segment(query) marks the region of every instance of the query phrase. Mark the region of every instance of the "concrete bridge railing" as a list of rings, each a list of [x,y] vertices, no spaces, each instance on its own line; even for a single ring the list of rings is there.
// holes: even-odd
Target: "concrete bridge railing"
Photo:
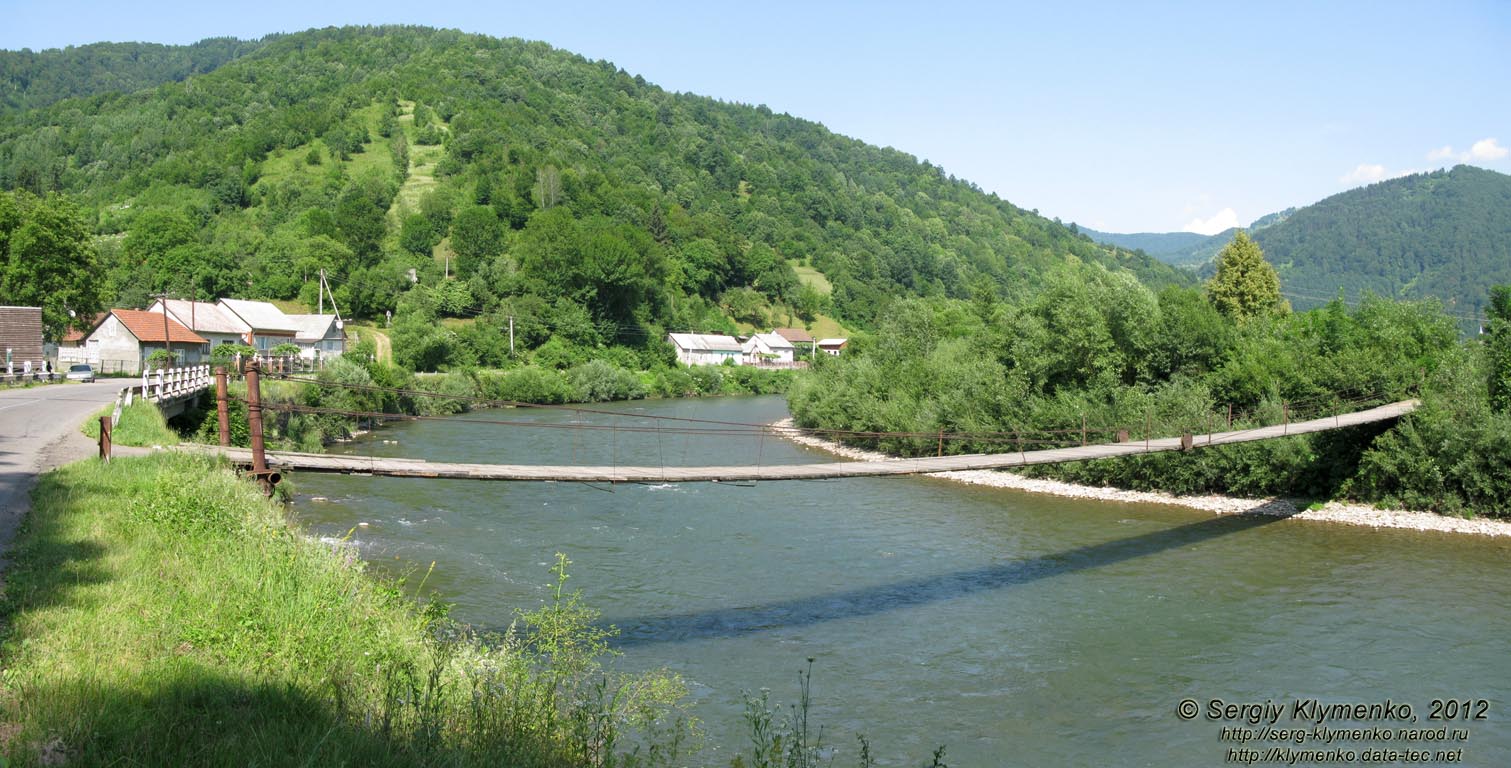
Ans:
[[[169,369],[143,370],[140,382],[124,388],[118,393],[112,417],[112,425],[118,423],[122,409],[132,404],[137,397],[156,403],[166,416],[174,416],[183,411],[186,402],[214,383],[214,376],[210,365],[197,365]]]

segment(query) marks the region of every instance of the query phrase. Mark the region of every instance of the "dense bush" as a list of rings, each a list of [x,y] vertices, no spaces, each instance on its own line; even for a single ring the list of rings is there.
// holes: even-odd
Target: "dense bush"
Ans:
[[[569,370],[566,376],[575,393],[574,399],[585,402],[600,402],[643,398],[646,392],[638,376],[603,360],[594,360]]]
[[[1337,496],[1448,512],[1511,515],[1511,421],[1489,407],[1487,355],[1478,341],[1461,343],[1452,321],[1433,303],[1395,302],[1369,297],[1353,310],[1337,301],[1311,312],[1259,317],[1237,324],[1215,313],[1195,291],[1168,289],[1158,294],[1120,275],[1082,268],[1051,279],[1044,293],[1023,303],[974,303],[938,299],[898,301],[880,321],[877,334],[795,380],[788,398],[801,426],[916,434],[859,439],[854,442],[901,455],[940,451],[939,433],[966,433],[965,439],[942,439],[946,453],[999,452],[1079,442],[1083,423],[1092,442],[1110,441],[1114,428],[1127,428],[1135,438],[1221,431],[1233,409],[1235,428],[1311,417],[1422,395],[1423,408],[1398,423],[1217,448],[1039,468],[1031,472],[1090,484],[1187,493],[1285,494],[1321,498]]]

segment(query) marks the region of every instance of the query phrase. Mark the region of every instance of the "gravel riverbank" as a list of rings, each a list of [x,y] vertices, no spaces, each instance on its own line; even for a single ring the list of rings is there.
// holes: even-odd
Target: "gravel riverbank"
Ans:
[[[958,482],[1067,497],[1123,502],[1171,504],[1222,514],[1266,514],[1296,519],[1381,527],[1511,537],[1511,522],[1486,518],[1464,519],[1425,512],[1379,509],[1364,505],[1330,502],[1317,509],[1305,509],[1286,499],[1248,499],[1215,495],[1185,496],[1080,485],[1055,480],[1031,478],[1001,470],[971,470],[935,473],[929,476]],[[799,432],[789,417],[773,424],[785,438],[796,443],[855,460],[883,460],[895,458],[882,453],[854,448]]]

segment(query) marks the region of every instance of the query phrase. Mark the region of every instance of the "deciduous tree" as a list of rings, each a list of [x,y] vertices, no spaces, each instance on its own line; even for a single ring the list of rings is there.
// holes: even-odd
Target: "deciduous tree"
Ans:
[[[78,207],[66,198],[56,195],[39,198],[23,190],[10,194],[0,193],[0,305],[41,306],[45,335],[56,340],[72,324],[82,323],[101,309],[103,303],[100,290],[102,281],[88,227]]]
[[[1511,412],[1511,285],[1498,285],[1491,288],[1491,301],[1489,312],[1488,342],[1489,392],[1492,408],[1499,412]]]

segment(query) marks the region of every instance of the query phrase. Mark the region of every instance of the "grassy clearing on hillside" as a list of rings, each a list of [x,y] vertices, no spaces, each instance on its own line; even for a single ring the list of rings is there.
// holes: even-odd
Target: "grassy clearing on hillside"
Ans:
[[[353,549],[309,540],[287,523],[281,510],[211,459],[168,454],[143,458],[80,462],[43,476],[34,494],[35,507],[15,543],[0,611],[0,748],[9,764],[162,765],[508,765],[512,766],[659,765],[676,763],[689,729],[679,709],[682,684],[669,674],[621,678],[601,670],[605,634],[591,626],[597,615],[561,588],[567,562],[561,557],[553,602],[519,618],[520,632],[483,641],[445,620],[439,605],[420,609],[399,588],[371,580]]]
[[[442,145],[424,145],[417,143],[414,122],[415,102],[400,100],[401,112],[396,119],[409,141],[408,149],[410,162],[409,171],[389,211],[390,218],[396,221],[400,211],[407,210],[411,211],[418,210],[420,199],[428,192],[436,188],[438,183],[434,175],[435,166],[445,153]]]
[[[832,284],[822,273],[815,268],[794,263],[793,268],[797,275],[800,282],[813,287],[822,294],[826,296],[832,294]]]
[[[361,151],[351,154],[348,160],[342,162],[320,138],[290,149],[274,149],[261,164],[258,184],[268,190],[283,181],[298,177],[313,181],[329,175],[332,163],[341,164],[346,176],[355,178],[370,172],[386,175],[393,175],[394,163],[384,138],[378,135],[376,128],[377,106],[359,111],[369,126],[369,141],[363,144]],[[311,165],[309,159],[312,153],[319,158],[319,164]]]

